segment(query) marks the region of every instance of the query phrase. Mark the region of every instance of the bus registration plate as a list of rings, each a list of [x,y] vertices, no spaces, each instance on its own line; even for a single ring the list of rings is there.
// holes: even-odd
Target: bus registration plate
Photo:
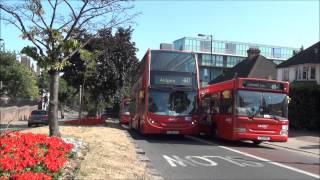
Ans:
[[[267,141],[270,140],[270,137],[262,136],[257,136],[259,137],[256,139],[261,140]]]
[[[179,131],[168,131],[165,133],[170,134],[179,134]]]

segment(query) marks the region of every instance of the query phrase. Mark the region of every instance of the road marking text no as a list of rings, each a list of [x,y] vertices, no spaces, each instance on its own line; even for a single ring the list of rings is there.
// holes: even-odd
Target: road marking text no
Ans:
[[[209,167],[216,166],[219,164],[217,162],[212,159],[218,160],[220,160],[219,159],[238,166],[243,167],[249,166],[250,167],[263,167],[263,164],[256,162],[246,160],[242,158],[237,157],[223,156],[207,156],[209,155],[203,156],[186,156],[182,158],[176,155],[169,156],[167,155],[163,155],[163,158],[168,162],[170,166],[175,167],[179,166],[183,167],[192,166],[192,167],[199,166],[205,166]]]

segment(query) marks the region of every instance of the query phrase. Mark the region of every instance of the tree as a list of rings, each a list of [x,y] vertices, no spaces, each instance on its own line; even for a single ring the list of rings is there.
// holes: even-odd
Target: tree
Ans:
[[[23,64],[19,63],[16,59],[16,55],[14,53],[8,52],[0,51],[0,75],[1,73],[0,80],[5,86],[5,90],[8,96],[12,98],[22,97],[27,98],[37,98],[38,96],[38,92],[37,79],[34,73],[28,67]],[[5,93],[4,92],[0,92],[0,95]]]
[[[62,78],[61,77],[60,81],[58,97],[59,101],[60,110],[61,114],[61,118],[64,118],[64,108],[68,100],[70,100],[74,97],[75,93],[76,90],[71,86]]]
[[[131,87],[133,83],[133,78],[136,73],[138,62],[135,52],[136,52],[135,43],[131,41],[132,29],[130,28],[126,29],[122,28],[118,28],[114,36],[110,28],[109,28],[104,28],[99,31],[98,36],[88,43],[85,49],[95,55],[87,58],[81,57],[79,53],[73,56],[70,61],[72,65],[65,67],[63,76],[74,88],[78,88],[80,84],[84,85],[85,91],[88,96],[88,100],[95,105],[89,107],[98,107],[107,102],[114,96],[115,92],[120,96]],[[97,108],[92,111],[91,113],[96,115]]]
[[[13,3],[8,2],[0,4],[0,8],[4,13],[1,19],[13,25],[20,30],[22,34],[22,38],[29,40],[33,45],[25,48],[21,51],[39,62],[37,64],[48,70],[50,78],[50,94],[49,117],[49,136],[60,136],[59,126],[57,121],[58,99],[59,73],[68,63],[69,59],[91,41],[91,37],[85,42],[80,42],[75,40],[82,35],[80,30],[86,29],[95,34],[96,30],[102,27],[113,27],[125,23],[130,23],[132,19],[136,14],[132,15],[127,14],[128,10],[133,7],[124,3],[128,1],[118,0],[85,0],[79,1],[57,0],[49,0],[45,1],[39,0],[26,0],[24,1],[16,1]]]

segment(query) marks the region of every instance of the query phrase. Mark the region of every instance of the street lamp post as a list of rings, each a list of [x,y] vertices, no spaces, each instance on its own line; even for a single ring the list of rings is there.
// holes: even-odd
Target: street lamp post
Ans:
[[[197,35],[200,37],[210,37],[210,45],[211,53],[210,54],[211,58],[210,56],[211,62],[212,64],[213,62],[213,44],[212,46],[213,40],[213,35],[199,34]],[[211,73],[209,70],[209,83],[211,80]]]

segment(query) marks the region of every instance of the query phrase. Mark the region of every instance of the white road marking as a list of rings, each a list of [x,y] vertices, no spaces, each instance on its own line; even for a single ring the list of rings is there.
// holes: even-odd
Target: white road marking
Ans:
[[[176,164],[180,165],[181,166],[186,167],[187,165],[188,164],[192,166],[193,166],[195,165],[186,160],[184,160],[181,158],[175,155],[172,156],[172,157],[165,155],[163,155],[163,158],[167,160],[166,161],[173,167],[174,167],[178,166]]]
[[[206,144],[216,145],[221,148],[234,152],[241,154],[245,156],[246,156],[257,159],[258,160],[265,162],[281,167],[297,172],[302,174],[310,176],[315,178],[320,179],[320,176],[316,174],[312,173],[302,170],[289,166],[280,163],[274,162],[273,162],[270,160],[253,155],[243,152],[227,147],[218,145],[213,143],[209,141],[204,140],[196,137],[190,136],[184,136],[186,137],[193,140],[205,143]]]
[[[260,163],[256,162],[253,162],[245,160],[239,157],[221,156],[206,155],[202,156],[193,156],[189,155],[184,157],[180,157],[176,155],[168,156],[170,155],[162,155],[165,160],[173,167],[177,167],[178,165],[184,167],[191,166],[195,167],[196,166],[204,166],[209,167],[216,166],[219,164],[212,159],[216,159],[223,160],[225,161],[238,166],[243,167],[249,166],[250,167],[263,167],[264,165]]]
[[[200,156],[186,156],[185,158],[189,160],[195,164],[202,166],[217,166],[217,163],[207,158]],[[200,159],[205,162],[207,163],[200,162],[197,160],[194,159]]]

